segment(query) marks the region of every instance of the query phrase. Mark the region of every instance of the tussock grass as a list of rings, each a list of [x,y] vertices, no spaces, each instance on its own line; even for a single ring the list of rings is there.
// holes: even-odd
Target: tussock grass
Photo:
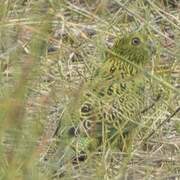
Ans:
[[[180,179],[180,120],[179,116],[180,98],[179,88],[180,84],[180,40],[179,0],[159,0],[155,1],[145,0],[112,0],[100,0],[40,1],[27,0],[21,1],[6,1],[1,2],[0,9],[0,133],[0,179],[102,179]],[[108,49],[112,47],[115,38],[139,29],[146,29],[157,46],[156,54],[149,63],[143,75],[151,82],[144,95],[147,99],[147,107],[151,107],[143,116],[143,121],[139,125],[141,133],[135,134],[135,142],[133,151],[126,155],[117,150],[107,149],[101,152],[94,151],[88,153],[88,159],[77,168],[68,163],[60,167],[62,155],[57,153],[59,137],[53,136],[64,114],[76,106],[74,99],[80,96],[87,81],[104,60]],[[162,89],[159,100],[156,98],[160,89]],[[65,177],[59,175],[66,169]],[[63,147],[59,147],[64,149],[64,153],[70,153]]]

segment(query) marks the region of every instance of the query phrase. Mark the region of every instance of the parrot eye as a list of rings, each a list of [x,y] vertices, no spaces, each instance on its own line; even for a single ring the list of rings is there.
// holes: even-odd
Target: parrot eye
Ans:
[[[133,38],[131,43],[133,44],[131,45],[139,45],[141,42],[139,38],[138,37],[134,37],[136,38]]]

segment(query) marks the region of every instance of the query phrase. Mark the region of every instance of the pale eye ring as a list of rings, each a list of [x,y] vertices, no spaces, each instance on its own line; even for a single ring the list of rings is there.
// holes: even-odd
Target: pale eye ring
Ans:
[[[137,37],[136,37],[132,39],[132,45],[139,45],[141,42],[141,40]]]

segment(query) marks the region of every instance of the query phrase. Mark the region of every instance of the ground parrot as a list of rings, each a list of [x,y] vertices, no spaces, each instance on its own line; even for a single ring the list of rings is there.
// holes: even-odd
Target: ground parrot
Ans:
[[[54,157],[59,159],[59,162],[66,162],[74,164],[78,164],[80,161],[84,161],[87,157],[89,152],[96,151],[100,152],[104,148],[118,149],[121,151],[126,152],[131,149],[136,130],[138,129],[141,122],[141,113],[144,107],[145,98],[143,94],[145,82],[144,77],[144,73],[143,71],[145,66],[151,59],[152,53],[154,49],[152,41],[151,42],[146,32],[133,32],[117,39],[109,53],[107,53],[106,58],[96,70],[92,77],[80,88],[77,94],[64,116],[61,120],[59,128],[56,134],[58,138],[58,142],[56,145],[56,151]]]

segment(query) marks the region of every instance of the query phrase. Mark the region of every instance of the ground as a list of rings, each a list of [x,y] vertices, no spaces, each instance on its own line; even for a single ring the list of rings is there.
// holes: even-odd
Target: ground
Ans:
[[[41,1],[26,0],[22,1],[4,1],[0,8],[0,16],[1,20],[0,31],[0,119],[1,123],[0,130],[0,152],[1,156],[0,179],[97,179],[149,179],[176,180],[180,179],[180,115],[179,111],[180,103],[180,80],[179,76],[180,70],[180,30],[180,15],[178,10],[180,6],[179,0],[158,0],[154,1],[146,0],[97,0]],[[148,90],[145,96],[154,103],[152,109],[143,117],[145,122],[151,122],[150,125],[145,123],[145,133],[139,134],[136,138],[135,149],[129,158],[124,159],[123,153],[119,151],[112,152],[108,151],[98,158],[90,158],[77,169],[69,169],[68,177],[58,177],[60,169],[56,168],[56,171],[52,172],[52,166],[56,166],[45,161],[45,157],[50,150],[51,145],[58,139],[54,135],[65,110],[72,98],[76,96],[78,91],[104,59],[108,49],[112,47],[115,38],[146,27],[156,45],[156,54],[148,64],[147,71],[154,87],[152,91],[156,93],[156,86],[161,87],[165,94],[159,102]],[[48,156],[53,156],[53,152]],[[96,156],[92,153],[92,157]]]

